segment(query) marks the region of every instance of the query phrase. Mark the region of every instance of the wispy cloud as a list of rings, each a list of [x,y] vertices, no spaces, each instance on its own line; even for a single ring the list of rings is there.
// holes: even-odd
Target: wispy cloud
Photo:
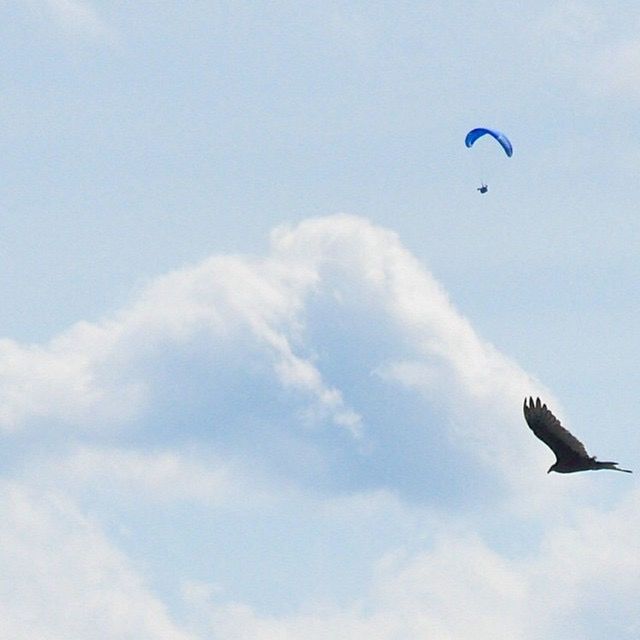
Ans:
[[[638,78],[640,74],[640,42],[637,37],[637,26],[640,22],[640,15],[635,11],[625,14],[618,12],[604,12],[600,6],[591,2],[576,0],[564,0],[543,11],[539,22],[533,27],[537,38],[547,43],[547,66],[551,77],[560,77],[564,83],[580,87],[587,95],[605,98],[621,98],[634,101],[640,97]]]
[[[40,13],[59,27],[70,34],[105,41],[112,41],[114,36],[113,30],[100,15],[94,4],[88,0],[27,0],[28,5]]]

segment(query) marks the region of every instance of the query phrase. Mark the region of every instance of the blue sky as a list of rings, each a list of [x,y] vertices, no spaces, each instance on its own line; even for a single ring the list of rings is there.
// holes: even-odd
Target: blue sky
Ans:
[[[639,236],[636,200],[640,93],[640,12],[621,2],[540,2],[528,8],[517,2],[289,3],[26,0],[3,3],[0,37],[2,147],[0,318],[0,636],[14,639],[258,640],[543,639],[638,638],[640,614],[640,496],[634,474],[546,475],[554,456],[526,429],[521,410],[523,396],[540,394],[595,455],[638,470],[637,404]],[[500,127],[513,140],[514,156],[508,160],[486,139],[466,150],[463,136],[474,126]],[[489,182],[489,194],[476,193],[480,178]]]

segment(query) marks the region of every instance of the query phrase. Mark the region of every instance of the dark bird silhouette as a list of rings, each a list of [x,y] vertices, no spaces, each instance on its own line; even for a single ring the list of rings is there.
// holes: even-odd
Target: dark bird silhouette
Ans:
[[[528,405],[525,397],[523,409],[526,422],[536,436],[552,449],[556,457],[556,462],[549,469],[547,473],[554,471],[560,473],[570,473],[589,470],[609,469],[629,473],[633,473],[629,470],[618,468],[616,462],[599,461],[594,457],[589,456],[583,444],[562,426],[560,422],[538,397],[535,402],[530,396]]]

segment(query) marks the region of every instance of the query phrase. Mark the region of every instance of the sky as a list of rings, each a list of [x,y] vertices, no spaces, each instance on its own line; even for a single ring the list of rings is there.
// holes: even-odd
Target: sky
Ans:
[[[640,634],[640,494],[634,474],[547,474],[554,455],[528,431],[521,412],[524,396],[540,396],[592,454],[639,472],[638,400],[640,225],[637,208],[640,120],[640,11],[627,2],[425,2],[286,2],[7,0],[0,3],[0,116],[3,152],[0,156],[0,637],[15,640],[448,640],[637,639]],[[463,136],[477,125],[505,130],[515,147],[510,159],[487,137],[466,149]]]

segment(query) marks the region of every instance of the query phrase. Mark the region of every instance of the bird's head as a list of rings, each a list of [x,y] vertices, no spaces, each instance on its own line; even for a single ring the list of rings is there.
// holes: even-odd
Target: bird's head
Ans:
[[[557,462],[556,462],[548,469],[547,473],[549,473],[556,470]]]

